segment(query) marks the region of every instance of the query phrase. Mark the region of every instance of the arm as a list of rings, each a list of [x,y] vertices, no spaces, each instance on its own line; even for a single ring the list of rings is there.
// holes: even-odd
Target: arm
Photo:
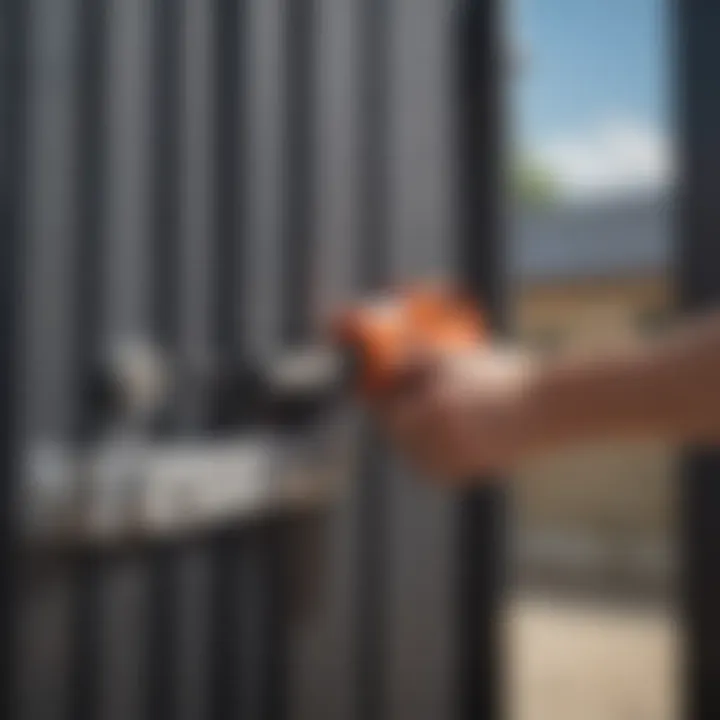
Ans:
[[[613,352],[587,359],[561,360],[537,368],[527,388],[527,396],[518,409],[528,429],[527,450],[558,447],[579,442],[607,439],[661,439],[673,442],[720,442],[720,313],[688,324],[662,340],[630,350]]]
[[[425,358],[413,367],[416,381],[408,385],[411,389],[379,410],[397,444],[423,469],[442,477],[464,477],[490,469],[505,469],[529,457],[576,444],[608,439],[628,440],[660,439],[672,442],[720,442],[720,312],[689,323],[658,342],[623,351],[612,351],[589,358],[561,359],[541,363],[528,356],[496,350],[483,351],[470,358]]]

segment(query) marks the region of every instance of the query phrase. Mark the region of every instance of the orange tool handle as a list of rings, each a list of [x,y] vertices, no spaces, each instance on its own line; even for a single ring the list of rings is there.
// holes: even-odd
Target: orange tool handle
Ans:
[[[483,318],[469,299],[447,289],[422,287],[402,292],[345,310],[336,319],[332,331],[334,340],[344,349],[349,350],[354,359],[356,390],[367,399],[375,399],[392,390],[397,381],[398,372],[417,349],[446,352],[461,351],[475,347],[487,337]]]

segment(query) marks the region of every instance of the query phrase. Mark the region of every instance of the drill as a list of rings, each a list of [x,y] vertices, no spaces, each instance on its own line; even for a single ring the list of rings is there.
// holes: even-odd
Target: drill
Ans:
[[[217,358],[211,363],[192,367],[162,359],[149,364],[146,358],[153,355],[145,348],[145,362],[127,361],[104,370],[94,384],[95,396],[101,398],[106,413],[116,414],[129,406],[160,405],[172,386],[181,389],[200,382],[201,392],[210,402],[209,427],[218,432],[259,424],[288,430],[299,429],[316,419],[326,410],[351,394],[355,399],[372,402],[393,391],[409,355],[419,349],[447,352],[462,352],[478,346],[487,334],[482,316],[471,299],[454,290],[439,286],[415,285],[347,306],[336,313],[327,330],[325,342],[284,352],[276,357],[250,363]],[[162,382],[149,383],[147,368],[162,368]]]

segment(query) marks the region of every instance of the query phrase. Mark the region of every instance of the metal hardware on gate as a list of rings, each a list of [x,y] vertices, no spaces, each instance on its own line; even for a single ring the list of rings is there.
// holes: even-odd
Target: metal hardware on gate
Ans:
[[[317,348],[298,349],[260,367],[206,365],[180,367],[147,342],[118,342],[86,388],[100,418],[96,439],[81,446],[60,442],[35,443],[28,454],[25,530],[29,541],[35,545],[76,546],[158,540],[210,529],[218,524],[250,521],[275,514],[313,512],[327,505],[339,490],[348,465],[348,426],[343,413],[327,413],[336,395],[339,368],[332,354]],[[148,433],[153,418],[162,410],[175,384],[182,388],[189,382],[202,383],[219,402],[231,433],[218,436],[213,430],[205,437],[159,440]]]
[[[200,388],[209,400],[210,426],[214,429],[231,430],[257,424],[284,430],[299,430],[317,420],[338,395],[342,369],[338,358],[330,349],[319,346],[302,347],[280,353],[274,358],[230,362],[222,358],[193,363],[173,359],[149,342],[135,341],[119,344],[93,376],[87,387],[88,397],[105,424],[142,425],[162,410],[173,390],[179,392],[188,387]]]
[[[167,372],[167,361],[157,347],[138,338],[114,342],[86,382],[84,399],[88,407],[92,407],[102,426],[114,424],[141,424],[151,419],[165,403],[168,395],[170,379]]]
[[[343,369],[339,357],[330,349],[319,345],[295,348],[281,353],[274,358],[237,363],[219,362],[211,369],[208,382],[210,396],[213,400],[213,426],[221,428],[231,428],[255,423],[287,432],[303,431],[322,418],[323,414],[336,404],[342,383]]]
[[[101,445],[92,453],[74,453],[64,445],[37,446],[31,453],[26,499],[26,530],[30,544],[68,546],[161,540],[189,533],[200,533],[226,523],[250,522],[275,515],[313,513],[327,506],[341,491],[348,463],[347,423],[341,422],[321,427],[303,437],[297,436],[289,442],[275,433],[256,433],[225,439],[201,439],[147,444],[143,448]],[[71,491],[80,472],[87,494],[81,504]]]

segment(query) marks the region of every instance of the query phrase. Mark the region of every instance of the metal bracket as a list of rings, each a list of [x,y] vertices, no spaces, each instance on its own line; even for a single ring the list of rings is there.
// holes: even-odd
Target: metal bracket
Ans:
[[[222,524],[253,522],[269,516],[319,511],[333,501],[347,476],[349,445],[348,423],[340,419],[331,425],[324,424],[290,436],[270,432],[227,439],[184,439],[160,444],[136,438],[115,439],[84,453],[61,444],[46,444],[32,448],[28,456],[24,527],[27,540],[31,545],[78,546],[115,545],[132,542],[162,540],[212,529]]]

